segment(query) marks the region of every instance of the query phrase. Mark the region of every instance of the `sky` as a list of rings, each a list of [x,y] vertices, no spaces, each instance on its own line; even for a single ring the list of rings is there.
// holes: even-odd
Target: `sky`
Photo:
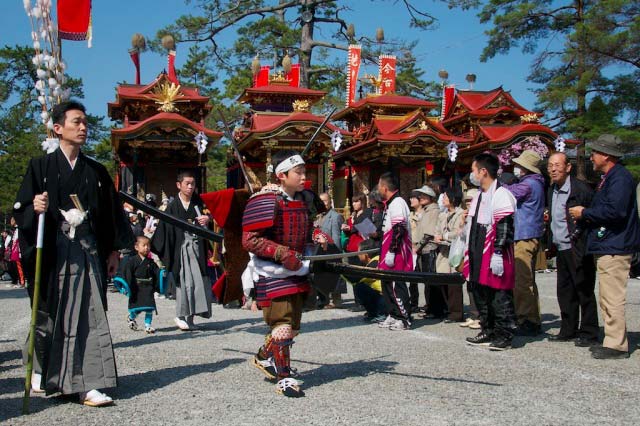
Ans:
[[[418,60],[418,66],[425,71],[424,79],[439,81],[437,74],[440,69],[447,69],[450,82],[463,89],[470,88],[464,77],[470,73],[478,75],[474,90],[490,90],[503,85],[524,108],[533,109],[535,104],[534,85],[526,81],[533,56],[521,54],[517,49],[483,63],[478,60],[487,39],[484,32],[488,27],[480,25],[475,11],[450,10],[441,2],[433,0],[414,0],[416,4],[421,4],[439,20],[438,29],[423,32],[408,26],[408,14],[400,2],[388,1],[383,4],[366,0],[352,0],[348,3],[355,10],[344,15],[355,24],[356,36],[366,34],[373,38],[377,27],[383,27],[387,39],[396,37],[419,41],[413,53]],[[191,12],[195,8],[181,0],[94,0],[92,12],[93,30],[93,47],[89,49],[86,42],[63,41],[62,55],[67,64],[69,74],[83,79],[85,96],[83,101],[91,114],[107,116],[107,103],[115,100],[115,88],[118,82],[134,82],[135,70],[128,54],[133,33],[140,32],[148,38],[154,37],[157,30],[173,22],[181,15]],[[30,44],[30,24],[24,10],[22,0],[1,0],[3,8],[0,17],[0,45]],[[146,51],[141,57],[141,83],[150,83],[166,66],[166,56]],[[235,36],[235,28],[230,28],[221,34],[217,42],[230,44]],[[186,58],[187,48],[178,44],[176,66],[180,67]],[[361,68],[360,74],[377,73],[377,69]]]

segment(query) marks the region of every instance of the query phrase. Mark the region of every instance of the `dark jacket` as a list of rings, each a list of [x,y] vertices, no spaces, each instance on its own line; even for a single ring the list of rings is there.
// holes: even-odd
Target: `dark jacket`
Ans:
[[[570,190],[566,205],[566,209],[565,214],[568,227],[569,237],[574,236],[571,240],[572,249],[576,258],[576,264],[579,264],[586,251],[587,236],[586,227],[582,220],[576,222],[569,214],[569,208],[577,206],[589,207],[591,205],[593,196],[593,190],[586,182],[579,180],[574,177],[569,177],[570,181]],[[553,189],[556,187],[553,184],[547,194],[547,204],[549,209],[550,215],[553,210]],[[551,227],[549,227],[549,242],[553,241]],[[575,228],[581,229],[577,232]]]
[[[640,251],[640,229],[634,182],[630,173],[621,164],[616,164],[605,176],[600,188],[594,195],[591,206],[583,211],[583,217],[588,227],[587,244],[587,253],[599,255],[630,254]]]

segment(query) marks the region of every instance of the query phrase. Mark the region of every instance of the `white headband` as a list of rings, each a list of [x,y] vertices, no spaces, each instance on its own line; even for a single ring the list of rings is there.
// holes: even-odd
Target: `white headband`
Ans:
[[[281,172],[287,172],[293,168],[300,165],[304,165],[305,163],[303,159],[300,155],[294,155],[279,163],[275,170],[276,175]]]

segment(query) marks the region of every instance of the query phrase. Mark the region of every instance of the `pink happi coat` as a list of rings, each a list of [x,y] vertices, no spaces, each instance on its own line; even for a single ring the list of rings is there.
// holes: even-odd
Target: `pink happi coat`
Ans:
[[[406,271],[413,271],[414,267],[412,249],[412,245],[410,237],[409,210],[406,202],[399,196],[392,198],[386,208],[383,224],[383,236],[380,255],[379,269],[385,270]],[[400,224],[406,228],[405,234],[396,253],[393,267],[386,266],[384,259],[390,248],[393,238],[393,225]]]
[[[483,197],[478,213],[478,224],[489,224],[486,234],[480,266],[479,283],[498,290],[512,290],[515,285],[515,267],[514,248],[512,244],[502,250],[504,266],[504,272],[502,276],[495,275],[490,268],[491,257],[494,252],[494,245],[496,237],[496,223],[506,217],[515,213],[516,207],[516,200],[510,192],[502,187],[497,187],[497,180],[492,185],[487,191],[482,193]],[[473,199],[469,211],[467,231],[467,242],[470,242],[471,223],[475,214],[480,193],[479,191]],[[469,280],[470,272],[468,245],[464,255],[463,274]]]

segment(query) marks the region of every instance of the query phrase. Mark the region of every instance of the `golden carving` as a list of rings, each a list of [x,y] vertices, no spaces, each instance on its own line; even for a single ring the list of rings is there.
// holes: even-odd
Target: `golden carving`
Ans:
[[[308,112],[310,108],[310,104],[309,100],[298,99],[300,100],[295,100],[292,104],[294,112]]]
[[[180,91],[180,85],[176,85],[175,83],[163,82],[156,87],[153,92],[155,100],[155,103],[161,105],[156,109],[163,112],[176,112],[179,110],[174,106],[177,99],[184,96]]]
[[[270,84],[281,85],[289,85],[291,81],[291,80],[286,78],[283,71],[279,71],[279,72],[272,74],[269,75],[269,82]]]
[[[522,123],[537,123],[539,120],[538,115],[535,113],[529,113],[531,114],[526,114],[520,117]]]

